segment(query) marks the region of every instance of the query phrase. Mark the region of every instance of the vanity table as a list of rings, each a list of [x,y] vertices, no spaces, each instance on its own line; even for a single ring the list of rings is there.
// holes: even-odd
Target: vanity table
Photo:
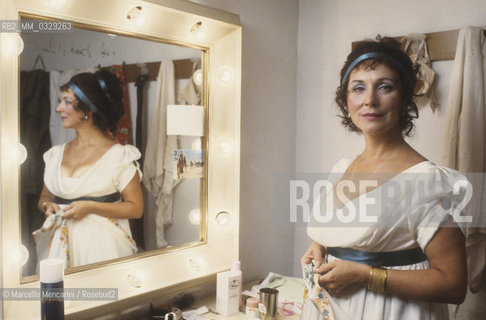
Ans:
[[[279,302],[286,301],[301,303],[303,302],[303,297],[304,287],[302,278],[290,277],[284,277],[285,281],[285,284],[276,288],[279,292]],[[206,319],[219,320],[227,319],[230,320],[247,320],[244,307],[241,308],[239,313],[228,317],[219,314],[214,311],[216,303],[215,295],[210,295],[197,300],[195,304],[191,309],[196,309],[205,305],[210,311],[202,316]],[[279,320],[296,320],[300,318],[300,315],[286,316],[279,314],[277,318]],[[244,289],[246,288],[250,289],[255,283],[244,285]]]

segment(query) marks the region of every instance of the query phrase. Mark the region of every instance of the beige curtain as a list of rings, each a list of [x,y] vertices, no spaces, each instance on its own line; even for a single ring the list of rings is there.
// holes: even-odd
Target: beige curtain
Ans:
[[[486,261],[486,197],[482,197],[486,190],[486,182],[484,178],[486,170],[486,104],[485,100],[486,92],[486,47],[483,29],[478,27],[467,27],[460,30],[457,45],[447,105],[447,122],[440,161],[442,165],[458,170],[467,175],[473,186],[473,197],[466,208],[464,214],[472,217],[472,222],[465,227],[468,265],[468,285],[472,292],[478,292],[481,287],[481,278],[485,275]]]
[[[173,200],[173,189],[177,182],[173,179],[172,158],[172,150],[177,149],[177,141],[175,136],[167,136],[166,132],[167,106],[175,103],[175,75],[173,61],[162,61],[158,75],[157,104],[156,113],[152,119],[150,132],[147,141],[143,170],[143,182],[148,191],[155,197],[157,208],[155,219],[156,235],[156,242],[157,248],[166,247],[168,244],[165,238],[165,228],[171,224],[173,220],[172,208]]]

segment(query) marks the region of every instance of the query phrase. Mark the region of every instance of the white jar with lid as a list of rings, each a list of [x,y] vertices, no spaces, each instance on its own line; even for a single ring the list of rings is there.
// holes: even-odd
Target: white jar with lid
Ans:
[[[258,309],[259,299],[252,297],[251,297],[246,300],[246,312],[245,312],[247,320],[248,319],[259,319],[259,313]]]

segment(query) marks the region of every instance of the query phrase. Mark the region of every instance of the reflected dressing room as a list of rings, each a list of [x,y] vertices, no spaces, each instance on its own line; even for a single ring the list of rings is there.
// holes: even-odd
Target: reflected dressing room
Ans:
[[[75,136],[74,130],[62,128],[60,116],[56,109],[61,92],[59,88],[80,72],[94,72],[103,68],[118,75],[126,98],[124,115],[119,123],[120,127],[113,136],[117,143],[135,145],[143,156],[138,161],[142,171],[147,173],[142,179],[144,199],[144,211],[142,219],[130,219],[131,234],[137,246],[138,253],[194,243],[202,239],[204,232],[201,216],[205,211],[201,202],[205,189],[203,158],[204,132],[180,134],[180,127],[175,122],[175,133],[158,140],[148,138],[150,134],[161,136],[165,128],[160,125],[160,120],[166,120],[167,107],[161,107],[162,102],[171,99],[173,105],[200,105],[202,92],[202,57],[204,52],[196,48],[189,48],[151,40],[104,32],[91,26],[74,26],[69,32],[31,33],[22,33],[24,48],[20,57],[21,142],[27,149],[28,156],[21,168],[22,243],[28,248],[31,258],[24,268],[23,275],[28,276],[38,273],[34,240],[31,234],[42,227],[43,217],[38,211],[36,198],[40,196],[39,180],[43,171],[39,163],[48,147],[70,142]],[[175,158],[164,164],[165,159],[159,157],[175,147],[170,153],[180,150],[194,150],[200,161],[199,172],[191,177],[176,176],[177,166]],[[49,115],[48,128],[32,127],[32,119],[44,119],[45,115]],[[160,162],[164,170],[161,174],[171,176],[167,181],[156,177],[158,168],[156,162]],[[37,20],[44,21],[40,17],[22,17],[21,24]],[[151,186],[157,183],[164,183],[164,194]],[[166,71],[161,69],[162,60],[174,67]],[[186,124],[190,127],[195,125],[204,128],[204,117],[198,123]],[[161,152],[157,149],[156,144],[168,149]],[[163,80],[171,77],[175,80],[162,84]],[[34,111],[43,114],[30,114]]]

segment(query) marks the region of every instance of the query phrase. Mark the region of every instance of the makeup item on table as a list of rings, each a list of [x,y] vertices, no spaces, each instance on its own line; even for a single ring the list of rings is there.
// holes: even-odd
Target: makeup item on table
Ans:
[[[40,276],[41,298],[41,320],[64,320],[64,290],[63,285],[64,265],[62,259],[45,259],[40,262]]]
[[[247,299],[246,300],[246,308],[245,312],[247,320],[248,319],[259,319],[258,306],[260,300],[256,298],[251,297]]]
[[[225,272],[221,272],[217,274],[216,303],[216,312],[217,312],[225,316],[230,316],[238,313],[241,299],[242,278],[242,274],[240,268],[240,261],[234,261],[231,270]]]
[[[272,288],[261,288],[260,291],[260,295],[259,312],[261,320],[273,320],[277,319],[278,311],[277,312],[278,300],[278,296],[279,290]]]

